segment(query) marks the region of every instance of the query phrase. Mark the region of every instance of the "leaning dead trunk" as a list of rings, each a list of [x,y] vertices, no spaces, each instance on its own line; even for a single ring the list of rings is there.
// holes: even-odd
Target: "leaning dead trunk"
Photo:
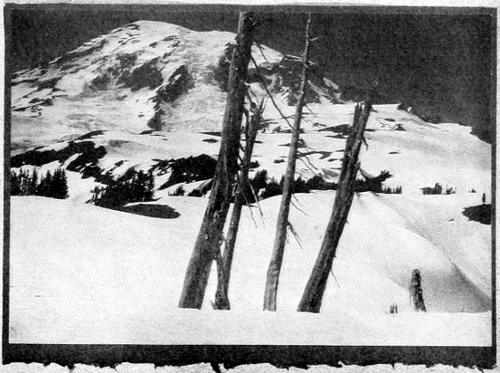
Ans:
[[[237,236],[242,209],[245,201],[245,189],[249,184],[248,176],[254,144],[261,119],[263,109],[262,105],[255,109],[246,128],[245,135],[245,145],[237,189],[231,217],[223,255],[218,260],[218,280],[214,308],[221,310],[230,310],[230,303],[228,294],[231,270],[235,245]]]
[[[309,30],[311,19],[311,15],[309,14],[305,32],[305,45],[302,63],[302,78],[300,88],[300,95],[295,110],[294,122],[292,130],[292,137],[289,150],[287,169],[284,179],[282,198],[277,220],[276,233],[271,259],[267,271],[263,310],[275,311],[280,274],[282,265],[287,234],[289,210],[294,179],[297,153],[304,100],[308,75],[309,52],[310,40]]]
[[[179,304],[180,308],[201,308],[212,264],[220,249],[221,242],[223,238],[223,230],[233,192],[233,188],[238,166],[237,161],[241,130],[241,124],[246,88],[245,83],[248,65],[251,55],[251,48],[253,41],[253,34],[254,22],[251,13],[243,12],[240,13],[236,48],[233,53],[229,74],[228,91],[226,106],[221,137],[221,145],[209,201],[195,245],[187,268]]]
[[[339,182],[331,217],[327,227],[320,251],[305,289],[298,307],[298,311],[303,312],[319,312],[320,310],[323,296],[336,252],[337,246],[347,219],[354,194],[354,185],[359,167],[358,157],[362,142],[364,132],[371,108],[370,102],[366,102],[362,109],[359,103],[356,107],[354,115],[353,126],[347,139]]]

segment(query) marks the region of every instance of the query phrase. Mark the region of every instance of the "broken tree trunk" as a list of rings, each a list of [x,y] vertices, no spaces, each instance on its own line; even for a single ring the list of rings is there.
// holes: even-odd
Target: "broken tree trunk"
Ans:
[[[358,157],[363,139],[364,132],[371,108],[370,102],[366,102],[362,107],[359,103],[355,109],[353,122],[353,126],[346,142],[342,167],[332,213],[330,220],[328,224],[318,256],[307,284],[298,307],[298,312],[319,312],[320,310],[323,296],[336,252],[337,246],[347,219],[354,194],[354,185],[359,167]]]
[[[286,240],[288,224],[288,219],[294,179],[297,153],[304,100],[308,78],[308,72],[310,41],[310,36],[309,31],[311,20],[311,15],[309,13],[305,31],[305,45],[302,63],[302,77],[299,96],[295,111],[294,122],[292,130],[292,137],[289,150],[287,169],[284,179],[282,198],[277,220],[276,233],[271,259],[267,271],[263,310],[276,311],[276,304],[280,273],[282,265]]]
[[[180,308],[201,308],[212,264],[218,254],[223,236],[223,230],[233,192],[234,183],[238,168],[237,161],[240,143],[241,125],[246,90],[245,81],[247,77],[247,70],[251,55],[251,49],[253,38],[254,21],[251,12],[241,12],[239,16],[238,34],[236,39],[237,44],[233,52],[229,74],[227,99],[221,137],[221,145],[209,200],[198,236],[187,268],[179,304]]]
[[[423,297],[423,293],[421,283],[421,275],[419,269],[414,269],[411,274],[411,278],[409,287],[410,297],[410,301],[413,307],[417,311],[421,311],[426,312],[426,308]]]
[[[218,276],[218,280],[214,308],[220,310],[230,310],[230,303],[228,294],[231,270],[234,251],[238,231],[242,208],[246,199],[245,193],[245,189],[249,184],[248,175],[256,136],[261,122],[263,107],[261,102],[261,106],[254,109],[245,131],[245,146],[234,203],[225,245],[224,252],[217,262]]]

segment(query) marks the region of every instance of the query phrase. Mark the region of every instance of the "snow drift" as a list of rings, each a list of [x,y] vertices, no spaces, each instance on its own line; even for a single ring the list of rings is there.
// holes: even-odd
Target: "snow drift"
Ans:
[[[296,195],[302,211],[292,209],[291,221],[302,241],[302,246],[291,238],[286,250],[278,298],[278,314],[261,311],[266,269],[271,249],[279,197],[261,201],[263,215],[261,219],[255,208],[244,210],[236,248],[229,296],[234,309],[230,311],[213,311],[209,305],[215,294],[216,276],[212,272],[203,310],[179,310],[177,306],[185,271],[203,213],[206,200],[194,197],[171,197],[163,199],[181,215],[173,219],[161,219],[134,215],[82,204],[39,197],[13,197],[11,260],[11,341],[21,343],[130,343],[167,344],[202,343],[359,345],[487,345],[491,342],[488,226],[470,221],[461,214],[460,201],[456,196],[437,196],[430,201],[419,201],[402,196],[378,196],[363,194],[356,197],[333,269],[335,277],[330,278],[320,314],[298,314],[295,310],[317,254],[335,192]],[[429,313],[424,314],[411,311],[408,290],[409,276],[414,267],[422,271],[424,296]],[[389,314],[389,306],[395,303],[399,305],[399,314]],[[424,216],[434,216],[431,220],[415,218],[415,210]],[[438,237],[433,233],[435,224],[443,227]],[[468,250],[473,240],[474,255]],[[294,332],[290,334],[289,325],[294,325]],[[477,202],[473,196],[467,202]]]

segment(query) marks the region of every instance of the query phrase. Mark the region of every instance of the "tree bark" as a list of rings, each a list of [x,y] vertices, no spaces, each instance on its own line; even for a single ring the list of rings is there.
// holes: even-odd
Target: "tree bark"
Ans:
[[[227,236],[226,240],[224,253],[218,263],[218,280],[214,308],[220,310],[229,310],[230,306],[229,295],[228,296],[231,270],[235,245],[237,237],[242,208],[245,201],[245,192],[244,187],[249,185],[249,181],[248,176],[253,149],[258,129],[260,124],[263,107],[261,106],[254,110],[251,117],[245,132],[245,145],[244,152],[234,204]]]
[[[305,31],[305,44],[302,62],[302,78],[300,86],[300,93],[298,101],[296,105],[292,135],[289,151],[287,168],[284,180],[282,198],[277,220],[276,233],[271,259],[267,270],[263,310],[276,311],[277,292],[279,284],[279,280],[284,254],[287,232],[289,211],[295,172],[298,145],[304,100],[308,78],[309,48],[310,50],[310,36],[309,32],[311,20],[311,14],[309,13]]]
[[[252,14],[248,12],[241,12],[239,18],[237,45],[233,52],[229,75],[228,92],[221,137],[221,145],[209,201],[195,245],[187,268],[179,304],[180,308],[201,308],[213,260],[218,255],[223,237],[223,229],[226,220],[238,167],[237,160],[240,142],[242,115],[246,90],[245,81],[247,77],[247,70],[251,55],[251,48],[253,41],[254,20]]]
[[[354,194],[354,185],[359,167],[358,157],[362,142],[364,132],[371,108],[370,102],[366,102],[362,108],[359,103],[355,110],[352,129],[347,139],[339,182],[331,217],[327,227],[320,251],[305,289],[298,307],[298,312],[319,312],[321,307],[323,296],[336,252],[338,243],[340,239],[352,202]]]

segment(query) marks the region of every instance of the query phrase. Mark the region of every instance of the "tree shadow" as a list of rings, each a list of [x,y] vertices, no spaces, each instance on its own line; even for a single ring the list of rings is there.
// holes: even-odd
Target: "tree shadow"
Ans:
[[[124,212],[150,217],[165,219],[173,219],[179,217],[180,213],[173,208],[167,205],[153,204],[134,204],[134,205],[118,207],[113,209]]]
[[[466,207],[461,213],[470,220],[476,221],[483,224],[491,225],[491,204],[484,204],[480,205]]]

